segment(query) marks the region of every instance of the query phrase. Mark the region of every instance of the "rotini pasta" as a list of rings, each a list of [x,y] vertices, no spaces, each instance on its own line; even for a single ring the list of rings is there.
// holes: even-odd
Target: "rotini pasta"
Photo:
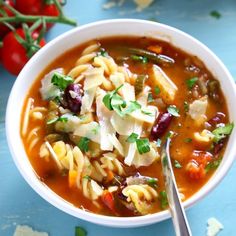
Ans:
[[[148,213],[150,211],[151,203],[157,200],[158,196],[158,195],[157,191],[153,188],[146,184],[141,184],[143,185],[130,185],[126,187],[122,190],[123,195],[127,197],[127,201],[130,202],[132,202],[139,213],[143,215]]]

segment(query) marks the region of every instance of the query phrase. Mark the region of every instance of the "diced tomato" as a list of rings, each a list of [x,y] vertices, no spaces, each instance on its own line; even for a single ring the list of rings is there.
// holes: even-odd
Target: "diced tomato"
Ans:
[[[114,213],[116,213],[115,204],[114,197],[112,193],[106,190],[105,190],[102,196],[101,197],[103,203]]]
[[[206,174],[205,168],[207,164],[211,161],[213,155],[208,152],[202,151],[194,151],[192,154],[191,159],[186,166],[186,172],[188,176],[192,179],[197,180],[204,178]]]

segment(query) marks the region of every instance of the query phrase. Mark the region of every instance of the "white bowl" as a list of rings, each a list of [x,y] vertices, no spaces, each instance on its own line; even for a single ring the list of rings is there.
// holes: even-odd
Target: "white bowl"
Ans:
[[[108,226],[119,227],[130,227],[146,225],[161,221],[170,217],[170,214],[168,210],[153,214],[144,216],[132,217],[113,217],[94,214],[82,210],[75,207],[56,194],[38,179],[27,157],[20,135],[20,120],[22,112],[22,106],[29,89],[42,70],[56,58],[66,51],[80,44],[96,38],[121,35],[128,36],[145,36],[160,39],[167,41],[189,53],[197,56],[203,61],[211,73],[220,81],[222,89],[225,95],[229,109],[230,120],[236,123],[236,108],[235,104],[236,98],[235,85],[232,77],[226,68],[216,55],[200,42],[187,34],[174,28],[161,24],[148,21],[127,19],[121,19],[117,20],[110,20],[102,21],[82,26],[65,33],[50,42],[31,59],[20,73],[12,89],[8,102],[6,116],[6,130],[9,147],[15,163],[24,178],[35,191],[47,201],[59,209],[76,217],[95,223]],[[190,207],[196,203],[210,192],[223,178],[232,164],[236,150],[236,146],[234,142],[236,139],[235,129],[230,137],[223,160],[220,166],[209,181],[195,194],[184,203],[184,207]]]

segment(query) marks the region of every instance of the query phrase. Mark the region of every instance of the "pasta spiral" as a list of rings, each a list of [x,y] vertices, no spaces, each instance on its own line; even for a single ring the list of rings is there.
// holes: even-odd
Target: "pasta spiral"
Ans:
[[[104,168],[108,169],[115,172],[119,175],[125,175],[125,172],[122,164],[117,158],[115,154],[111,153],[107,153],[103,155],[104,156],[100,158],[102,159],[100,159],[102,164],[101,167]]]
[[[143,185],[130,185],[126,187],[122,190],[122,194],[127,197],[127,201],[133,203],[136,209],[140,214],[145,215],[143,214],[148,214],[152,205],[151,203],[158,199],[158,195],[157,191],[153,188],[146,184],[141,184]]]

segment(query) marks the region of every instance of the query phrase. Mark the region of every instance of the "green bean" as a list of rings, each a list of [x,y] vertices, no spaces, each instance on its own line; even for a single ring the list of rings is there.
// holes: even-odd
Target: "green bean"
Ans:
[[[171,58],[165,55],[161,54],[157,54],[153,52],[148,51],[144,49],[135,48],[125,47],[120,47],[119,49],[123,51],[125,51],[131,54],[135,54],[141,56],[143,56],[154,62],[158,64],[165,65],[163,66],[171,65],[175,63],[174,59]]]
[[[147,77],[144,75],[138,75],[135,81],[135,86],[134,84],[135,90],[135,95],[137,95],[142,92],[144,88],[144,84]]]

